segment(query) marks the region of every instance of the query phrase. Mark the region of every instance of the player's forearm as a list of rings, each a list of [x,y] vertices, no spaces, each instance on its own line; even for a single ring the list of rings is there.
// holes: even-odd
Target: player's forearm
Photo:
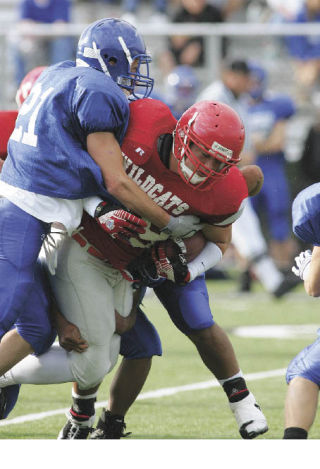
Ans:
[[[108,183],[108,190],[110,194],[122,203],[125,207],[148,220],[160,229],[165,227],[169,223],[170,215],[160,207],[141,189],[130,178],[125,175],[123,175]]]
[[[87,138],[87,145],[89,154],[99,166],[108,192],[127,208],[146,218],[156,226],[161,229],[168,225],[170,218],[169,214],[156,204],[136,183],[132,181],[126,173],[123,166],[123,158],[119,144],[112,133],[108,132],[99,132],[97,133],[89,134]]]
[[[190,274],[192,280],[203,273],[210,269],[220,262],[222,258],[223,254],[221,248],[216,244],[211,242],[207,242],[206,246],[204,248],[196,258],[192,261],[188,263],[188,267]]]
[[[232,229],[231,225],[224,227],[217,226],[211,225],[205,225],[202,230],[203,233],[206,239],[217,245],[223,254],[224,254],[226,250],[229,246],[231,242],[232,233]]]

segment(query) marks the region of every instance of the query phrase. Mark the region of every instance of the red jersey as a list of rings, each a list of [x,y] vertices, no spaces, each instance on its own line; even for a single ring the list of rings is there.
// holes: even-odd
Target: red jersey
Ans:
[[[0,158],[4,160],[7,155],[7,146],[9,138],[15,127],[15,122],[19,111],[0,111]]]
[[[130,118],[127,132],[122,147],[126,174],[160,206],[170,214],[174,216],[192,214],[198,216],[203,223],[226,226],[236,220],[240,215],[244,201],[248,196],[247,184],[240,170],[233,166],[225,177],[218,179],[204,190],[191,189],[184,181],[180,175],[167,168],[158,152],[159,137],[164,134],[172,134],[176,124],[176,120],[171,113],[168,107],[160,101],[151,99],[141,99],[130,104]],[[116,268],[124,268],[132,258],[140,254],[141,250],[157,240],[165,240],[168,236],[149,224],[145,234],[139,236],[141,240],[131,239],[132,247],[120,240],[115,240],[106,234],[103,230],[92,218],[85,214],[82,221],[84,229],[81,233],[86,237],[88,241],[101,251],[104,257]]]

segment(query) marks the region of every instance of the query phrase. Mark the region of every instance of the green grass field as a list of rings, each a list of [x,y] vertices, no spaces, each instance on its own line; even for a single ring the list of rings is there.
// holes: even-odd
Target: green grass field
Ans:
[[[250,374],[285,368],[296,353],[315,339],[319,315],[319,303],[317,299],[309,298],[301,286],[281,300],[274,300],[255,283],[253,294],[238,294],[235,281],[210,281],[208,283],[211,304],[216,321],[228,332],[237,354],[242,371],[249,376],[248,384],[263,409],[269,423],[269,431],[258,439],[274,440],[283,438],[283,411],[286,388],[284,376],[277,376],[259,379],[251,379]],[[212,376],[202,363],[193,345],[173,325],[157,299],[153,296],[144,300],[145,310],[157,328],[162,338],[163,356],[154,358],[152,370],[142,393],[165,388],[177,388],[173,394],[163,397],[138,399],[126,417],[127,430],[132,432],[131,439],[240,439],[234,419],[229,409],[225,395],[220,387],[214,387],[184,391],[178,388],[184,385],[195,384],[211,380]],[[66,419],[63,413],[40,419],[36,419],[16,424],[10,424],[10,420],[20,417],[69,407],[71,388],[69,384],[62,385],[38,386],[23,385],[18,403],[4,426],[0,426],[0,439],[55,439]],[[314,324],[313,332],[299,335],[294,338],[271,338],[239,337],[232,332],[235,327],[254,325],[302,325]],[[105,380],[100,390],[98,401],[106,401],[112,373]],[[320,429],[316,420],[310,433],[310,439],[320,438]],[[98,408],[97,415],[101,414]]]

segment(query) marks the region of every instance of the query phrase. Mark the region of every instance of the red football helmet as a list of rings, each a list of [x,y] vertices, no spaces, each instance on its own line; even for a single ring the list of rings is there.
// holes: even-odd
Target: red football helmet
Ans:
[[[178,167],[179,173],[186,183],[195,189],[205,189],[205,183],[226,175],[231,166],[238,164],[240,160],[240,154],[244,143],[245,135],[244,126],[238,114],[229,106],[220,102],[206,101],[202,101],[191,106],[181,117],[176,126],[174,134],[174,140],[173,153],[178,162]],[[217,160],[221,163],[218,169],[212,170],[199,160],[192,150],[192,143],[200,148],[202,152]],[[192,169],[186,164],[188,161],[192,163]]]
[[[16,101],[18,108],[20,108],[24,102],[25,100],[29,95],[32,88],[36,81],[44,70],[48,67],[45,66],[38,66],[40,67],[36,67],[29,72],[27,74],[23,79],[17,91],[16,96]]]

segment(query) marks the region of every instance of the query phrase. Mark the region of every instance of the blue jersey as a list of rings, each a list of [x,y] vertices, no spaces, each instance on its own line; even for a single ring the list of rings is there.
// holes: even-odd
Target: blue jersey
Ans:
[[[296,236],[305,242],[313,245],[320,246],[320,183],[316,183],[308,187],[300,192],[293,201],[292,208],[293,230]]]
[[[292,56],[302,60],[318,59],[320,56],[320,35],[302,35],[296,36],[287,36],[284,38],[289,52]],[[320,13],[318,12],[315,13],[312,19],[309,17],[306,5],[303,6],[296,16],[291,22],[304,24],[309,23],[320,23]]]
[[[62,21],[69,22],[70,20],[71,3],[70,0],[49,0],[46,2],[41,2],[33,0],[24,0],[20,6],[20,18],[23,19],[32,19],[30,20],[46,23],[52,23],[56,21]]]
[[[88,134],[105,131],[113,132],[120,145],[127,128],[129,113],[129,107],[127,99],[116,83],[109,77],[97,70],[87,67],[76,67],[74,62],[66,61],[48,68],[40,77],[19,112],[15,128],[8,142],[8,155],[0,177],[3,181],[26,190],[47,196],[70,199],[77,199],[95,195],[107,196],[101,171],[87,151],[86,142]]]
[[[249,118],[250,132],[253,134],[258,134],[264,139],[269,136],[277,122],[283,120],[290,118],[295,112],[295,107],[291,98],[284,95],[276,95],[268,94],[262,98],[262,100],[249,107]],[[284,155],[282,151],[281,152],[273,153],[271,158],[277,157],[283,159]],[[262,154],[258,155],[258,158],[271,156],[269,152],[268,154]]]

